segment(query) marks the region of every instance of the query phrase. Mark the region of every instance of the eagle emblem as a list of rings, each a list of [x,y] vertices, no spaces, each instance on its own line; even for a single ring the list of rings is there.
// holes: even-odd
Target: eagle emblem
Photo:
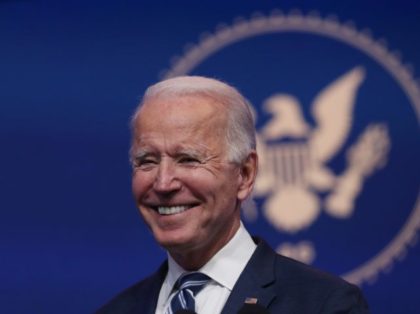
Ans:
[[[336,79],[321,90],[312,102],[311,111],[316,125],[312,126],[304,119],[298,99],[289,94],[275,94],[264,100],[262,108],[273,116],[259,131],[257,138],[260,159],[259,172],[254,189],[254,197],[265,197],[262,207],[262,211],[267,220],[278,230],[289,233],[295,233],[309,227],[318,218],[323,208],[327,214],[340,219],[350,218],[355,209],[355,201],[362,189],[365,179],[377,169],[385,165],[390,145],[390,141],[386,125],[379,123],[369,124],[345,153],[347,164],[343,172],[339,174],[334,173],[328,166],[328,162],[340,151],[348,138],[352,125],[353,110],[357,101],[357,94],[366,77],[365,69],[361,66],[357,66]],[[258,214],[255,206],[245,206],[244,213],[251,221]]]

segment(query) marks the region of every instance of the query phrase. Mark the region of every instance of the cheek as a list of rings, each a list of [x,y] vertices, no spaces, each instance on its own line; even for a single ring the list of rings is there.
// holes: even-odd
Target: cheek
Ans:
[[[148,188],[152,183],[152,181],[151,176],[148,176],[142,173],[134,173],[132,177],[132,192],[135,198],[137,199],[143,195],[148,189]]]
[[[214,194],[217,194],[217,190],[219,187],[217,180],[214,179],[213,175],[207,172],[203,171],[191,171],[185,175],[180,178],[186,190],[190,191],[192,193],[200,196],[206,198],[213,198]]]

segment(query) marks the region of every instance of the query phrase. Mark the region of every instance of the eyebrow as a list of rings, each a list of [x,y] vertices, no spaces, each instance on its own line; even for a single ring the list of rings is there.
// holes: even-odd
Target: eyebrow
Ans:
[[[134,150],[133,149],[131,156],[133,159],[137,159],[142,158],[148,155],[152,154],[153,153],[149,150],[142,148],[138,148]]]
[[[199,158],[204,158],[207,156],[206,151],[208,150],[202,149],[197,149],[190,147],[177,147],[172,155],[176,156],[177,155],[185,155],[194,157]],[[132,159],[140,159],[146,157],[146,156],[154,154],[154,150],[141,147],[134,150],[133,151],[131,155]]]
[[[187,147],[183,147],[176,150],[176,155],[184,155],[196,157],[204,157],[205,154],[206,153],[201,150],[199,150]]]

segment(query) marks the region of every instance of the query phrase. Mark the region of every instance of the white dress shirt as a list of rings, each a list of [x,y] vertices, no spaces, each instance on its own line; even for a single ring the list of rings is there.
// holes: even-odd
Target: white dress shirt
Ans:
[[[240,227],[232,239],[207,263],[198,271],[204,273],[212,279],[195,297],[196,311],[199,314],[217,314],[221,312],[236,282],[255,250],[256,246],[251,237],[241,222]],[[186,271],[174,261],[172,257],[168,254],[168,272],[160,291],[156,310],[155,314],[164,314],[166,309],[170,305],[170,301],[176,292],[172,291],[173,286],[179,277]]]

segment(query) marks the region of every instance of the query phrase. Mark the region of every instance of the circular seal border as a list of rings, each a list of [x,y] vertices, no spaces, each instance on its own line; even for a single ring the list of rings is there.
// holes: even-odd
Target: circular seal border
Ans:
[[[297,32],[310,33],[335,39],[362,51],[381,65],[395,80],[407,95],[417,116],[417,120],[420,121],[420,89],[413,76],[413,71],[410,66],[402,64],[400,56],[397,52],[392,53],[388,51],[384,40],[373,40],[369,30],[359,32],[352,22],[340,23],[334,15],[323,19],[317,12],[303,15],[298,11],[293,11],[289,14],[284,14],[280,11],[275,10],[268,16],[256,12],[249,21],[243,18],[237,18],[231,27],[224,24],[218,26],[214,34],[208,33],[203,34],[198,44],[191,44],[186,47],[185,54],[181,57],[175,57],[172,61],[171,69],[164,71],[162,78],[164,79],[187,74],[208,57],[225,47],[231,44],[251,37],[269,33],[288,32]],[[360,285],[365,281],[372,283],[376,280],[380,271],[389,272],[392,268],[395,260],[403,260],[407,253],[408,245],[414,246],[418,240],[417,232],[420,227],[420,190],[413,210],[398,234],[374,257],[349,272],[342,275],[348,281]]]

